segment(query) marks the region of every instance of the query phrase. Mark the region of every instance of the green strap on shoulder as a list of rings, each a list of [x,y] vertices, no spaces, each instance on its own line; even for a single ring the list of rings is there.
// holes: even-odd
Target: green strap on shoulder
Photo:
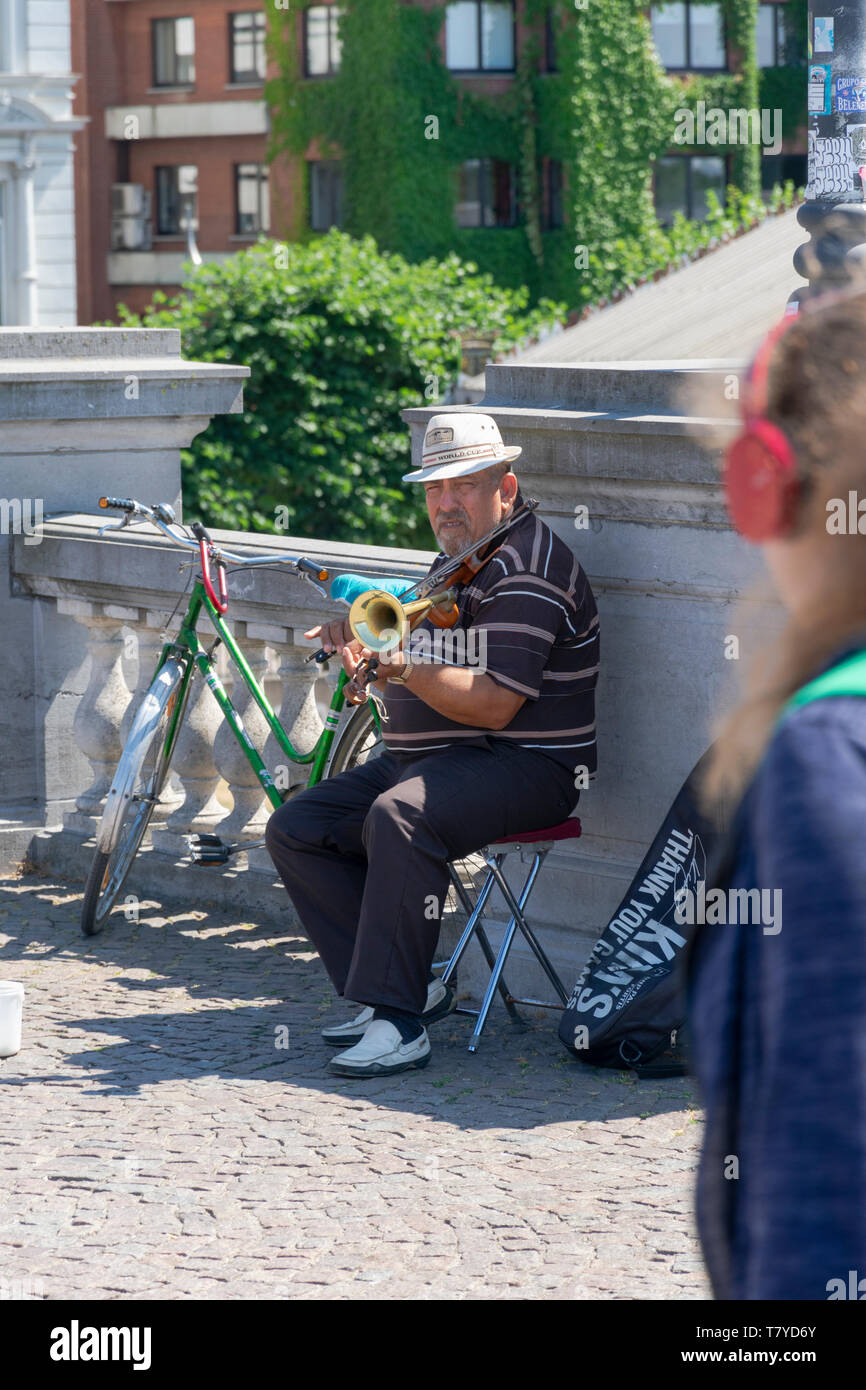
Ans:
[[[780,720],[795,709],[816,699],[832,696],[859,696],[866,697],[866,651],[861,651],[805,685],[792,696],[783,707],[780,714]]]

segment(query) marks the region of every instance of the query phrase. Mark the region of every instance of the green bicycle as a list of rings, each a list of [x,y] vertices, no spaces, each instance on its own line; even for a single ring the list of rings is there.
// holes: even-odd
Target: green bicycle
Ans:
[[[106,800],[84,896],[81,924],[84,935],[96,935],[104,926],[129,873],[166,784],[196,669],[204,678],[274,810],[281,806],[289,793],[282,794],[249,737],[215,669],[214,652],[221,643],[267,721],[282,752],[295,764],[310,765],[309,786],[378,755],[383,748],[378,713],[372,700],[358,707],[346,722],[334,747],[348,678],[341,667],[322,731],[313,749],[305,754],[295,749],[223,619],[228,607],[226,572],[229,562],[247,566],[282,563],[328,598],[322,583],[329,573],[307,558],[278,554],[239,556],[217,546],[200,523],[192,523],[187,536],[167,503],[147,507],[133,499],[99,498],[100,508],[123,511],[123,520],[100,529],[99,534],[145,521],[156,526],[177,545],[199,549],[201,572],[196,576],[178,635],[162,647],[153,681],[137,709]],[[224,844],[216,835],[189,836],[192,863],[215,864],[227,862],[234,854],[261,845],[263,841]],[[200,643],[196,625],[205,613],[217,636],[207,649]],[[213,589],[211,564],[216,568],[218,590]],[[324,650],[310,659],[325,660]]]

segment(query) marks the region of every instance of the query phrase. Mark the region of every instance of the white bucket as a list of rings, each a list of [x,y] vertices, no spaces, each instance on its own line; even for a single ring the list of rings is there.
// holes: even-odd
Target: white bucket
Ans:
[[[24,987],[21,983],[0,979],[0,1058],[11,1056],[19,1052],[21,1047]]]

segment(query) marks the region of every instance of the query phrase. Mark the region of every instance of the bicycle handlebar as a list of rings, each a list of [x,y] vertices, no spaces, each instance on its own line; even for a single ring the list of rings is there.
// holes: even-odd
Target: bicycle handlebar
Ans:
[[[120,510],[126,513],[122,521],[100,528],[99,536],[107,529],[124,529],[136,519],[147,520],[157,527],[175,544],[200,550],[205,587],[211,600],[220,612],[226,611],[228,597],[225,576],[225,560],[251,567],[265,564],[282,563],[291,565],[298,576],[312,583],[323,597],[329,597],[320,584],[329,578],[328,570],[303,556],[295,556],[278,553],[259,555],[236,554],[218,546],[200,522],[191,522],[190,529],[196,539],[180,534],[164,521],[160,512],[173,516],[171,509],[160,504],[149,507],[131,498],[115,498],[106,496],[99,498],[99,508]],[[214,590],[210,578],[209,563],[211,559],[218,565],[219,598]]]

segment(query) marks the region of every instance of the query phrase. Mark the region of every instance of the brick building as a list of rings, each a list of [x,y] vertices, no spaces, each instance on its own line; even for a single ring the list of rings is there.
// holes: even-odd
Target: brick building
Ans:
[[[73,67],[82,75],[77,91],[77,109],[90,120],[79,141],[77,168],[79,322],[113,317],[118,301],[138,310],[149,303],[156,288],[171,290],[180,283],[182,262],[187,258],[186,218],[193,217],[197,244],[205,258],[223,258],[271,228],[271,185],[266,164],[267,114],[264,98],[265,64],[265,17],[263,7],[244,0],[72,0]]]
[[[292,239],[345,224],[344,164],[315,130],[304,151],[282,153],[268,166],[269,123],[264,81],[278,72],[265,55],[266,6],[249,0],[72,0],[72,70],[79,73],[75,111],[89,120],[78,141],[76,176],[79,322],[114,317],[117,302],[143,309],[157,288],[176,289],[187,254],[187,223],[191,219],[202,258],[221,259],[265,233]],[[453,162],[454,248],[505,280],[529,281],[533,268],[524,228],[531,213],[540,237],[569,242],[565,210],[569,159],[556,158],[541,126],[537,207],[527,210],[516,139],[505,141],[513,157],[499,149],[463,151]],[[557,34],[562,22],[579,22],[560,7],[555,15],[519,0],[404,0],[408,6],[445,11],[437,42],[453,84],[498,112],[516,82],[522,52],[531,40],[541,81],[558,83]],[[738,59],[726,32],[727,0],[648,5],[659,58],[670,73],[714,80],[736,73]],[[733,172],[730,152],[673,149],[655,164],[656,203],[662,221],[679,211],[701,218],[709,188],[722,197]],[[342,58],[339,0],[275,7],[269,0],[270,19],[293,25],[301,87],[321,87],[339,74]],[[759,67],[776,70],[789,62],[791,15],[805,0],[762,0],[755,5]],[[791,177],[805,183],[805,134],[794,133],[776,157],[764,160],[765,185]]]

